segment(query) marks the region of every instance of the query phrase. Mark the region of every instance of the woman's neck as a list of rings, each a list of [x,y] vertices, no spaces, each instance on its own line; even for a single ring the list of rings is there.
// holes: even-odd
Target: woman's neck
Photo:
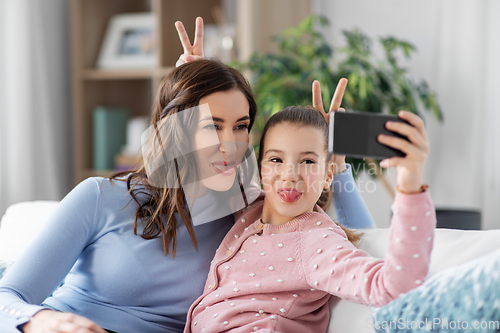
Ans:
[[[184,193],[186,197],[193,199],[196,199],[205,196],[210,191],[206,187],[198,183],[190,183],[192,184],[187,184],[183,186]]]

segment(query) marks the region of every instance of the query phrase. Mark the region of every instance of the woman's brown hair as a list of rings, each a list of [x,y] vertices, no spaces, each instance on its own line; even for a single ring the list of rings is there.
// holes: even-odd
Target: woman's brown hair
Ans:
[[[328,134],[329,132],[328,125],[322,114],[312,107],[291,106],[275,114],[266,122],[260,141],[258,157],[259,174],[260,176],[260,169],[263,156],[265,138],[268,131],[275,126],[282,123],[286,123],[304,126],[309,126],[321,130],[324,135],[324,148],[327,155],[327,163],[332,160],[333,154],[328,151]],[[316,204],[319,206],[325,211],[330,207],[332,196],[330,186],[328,189],[323,191]],[[359,241],[361,235],[353,231],[338,224],[345,232],[350,242],[355,243]]]
[[[249,112],[250,120],[248,131],[252,128],[256,115],[257,107],[249,83],[239,71],[215,60],[197,60],[183,65],[175,69],[166,76],[161,83],[153,107],[150,124],[158,131],[157,124],[167,116],[198,106],[200,99],[213,93],[235,89],[240,90],[245,96],[249,104]],[[143,231],[141,235],[144,239],[152,239],[161,235],[164,246],[164,253],[175,256],[177,241],[176,235],[179,222],[176,218],[175,213],[179,214],[188,231],[195,248],[197,248],[197,242],[182,186],[178,188],[165,188],[152,185],[148,178],[144,164],[137,169],[130,171],[117,173],[110,177],[113,180],[126,180],[128,189],[133,199],[138,205],[134,221],[134,231],[137,235],[138,223],[142,223]],[[174,126],[170,128],[168,133],[170,144],[175,146],[175,142],[182,142],[186,135],[185,128],[192,128],[195,121],[192,117],[184,120],[188,123],[183,126]],[[177,163],[175,167],[164,171],[179,177],[179,171]],[[189,162],[185,162],[182,166],[188,166]]]

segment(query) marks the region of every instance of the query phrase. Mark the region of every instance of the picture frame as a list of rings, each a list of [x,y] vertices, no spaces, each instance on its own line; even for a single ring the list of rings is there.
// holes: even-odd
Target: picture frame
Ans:
[[[155,37],[156,26],[155,19],[152,13],[134,13],[130,14],[122,14],[114,15],[109,21],[100,51],[97,63],[97,68],[102,69],[140,69],[153,68],[157,65],[157,61]]]

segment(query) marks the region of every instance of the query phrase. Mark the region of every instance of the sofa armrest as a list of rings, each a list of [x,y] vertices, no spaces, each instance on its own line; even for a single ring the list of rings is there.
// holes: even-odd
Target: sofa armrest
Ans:
[[[46,221],[54,211],[59,202],[57,201],[33,201],[31,202],[24,202],[12,205],[7,209],[0,223],[0,261],[8,263],[14,262],[32,240]]]

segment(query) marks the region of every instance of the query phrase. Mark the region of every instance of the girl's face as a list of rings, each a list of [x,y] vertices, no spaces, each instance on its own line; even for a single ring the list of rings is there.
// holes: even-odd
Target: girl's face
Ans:
[[[248,147],[249,139],[248,127],[250,123],[249,104],[244,94],[240,90],[235,89],[227,91],[220,91],[201,98],[199,104],[199,119],[195,132],[193,148],[200,181],[204,187],[217,191],[227,191],[234,182],[237,168],[241,161]]]
[[[266,223],[283,224],[303,213],[312,211],[324,188],[329,188],[333,178],[333,162],[327,162],[327,153],[325,149],[325,139],[322,131],[314,127],[287,123],[281,123],[268,130],[264,143],[261,167],[261,181],[265,195],[262,220]]]

